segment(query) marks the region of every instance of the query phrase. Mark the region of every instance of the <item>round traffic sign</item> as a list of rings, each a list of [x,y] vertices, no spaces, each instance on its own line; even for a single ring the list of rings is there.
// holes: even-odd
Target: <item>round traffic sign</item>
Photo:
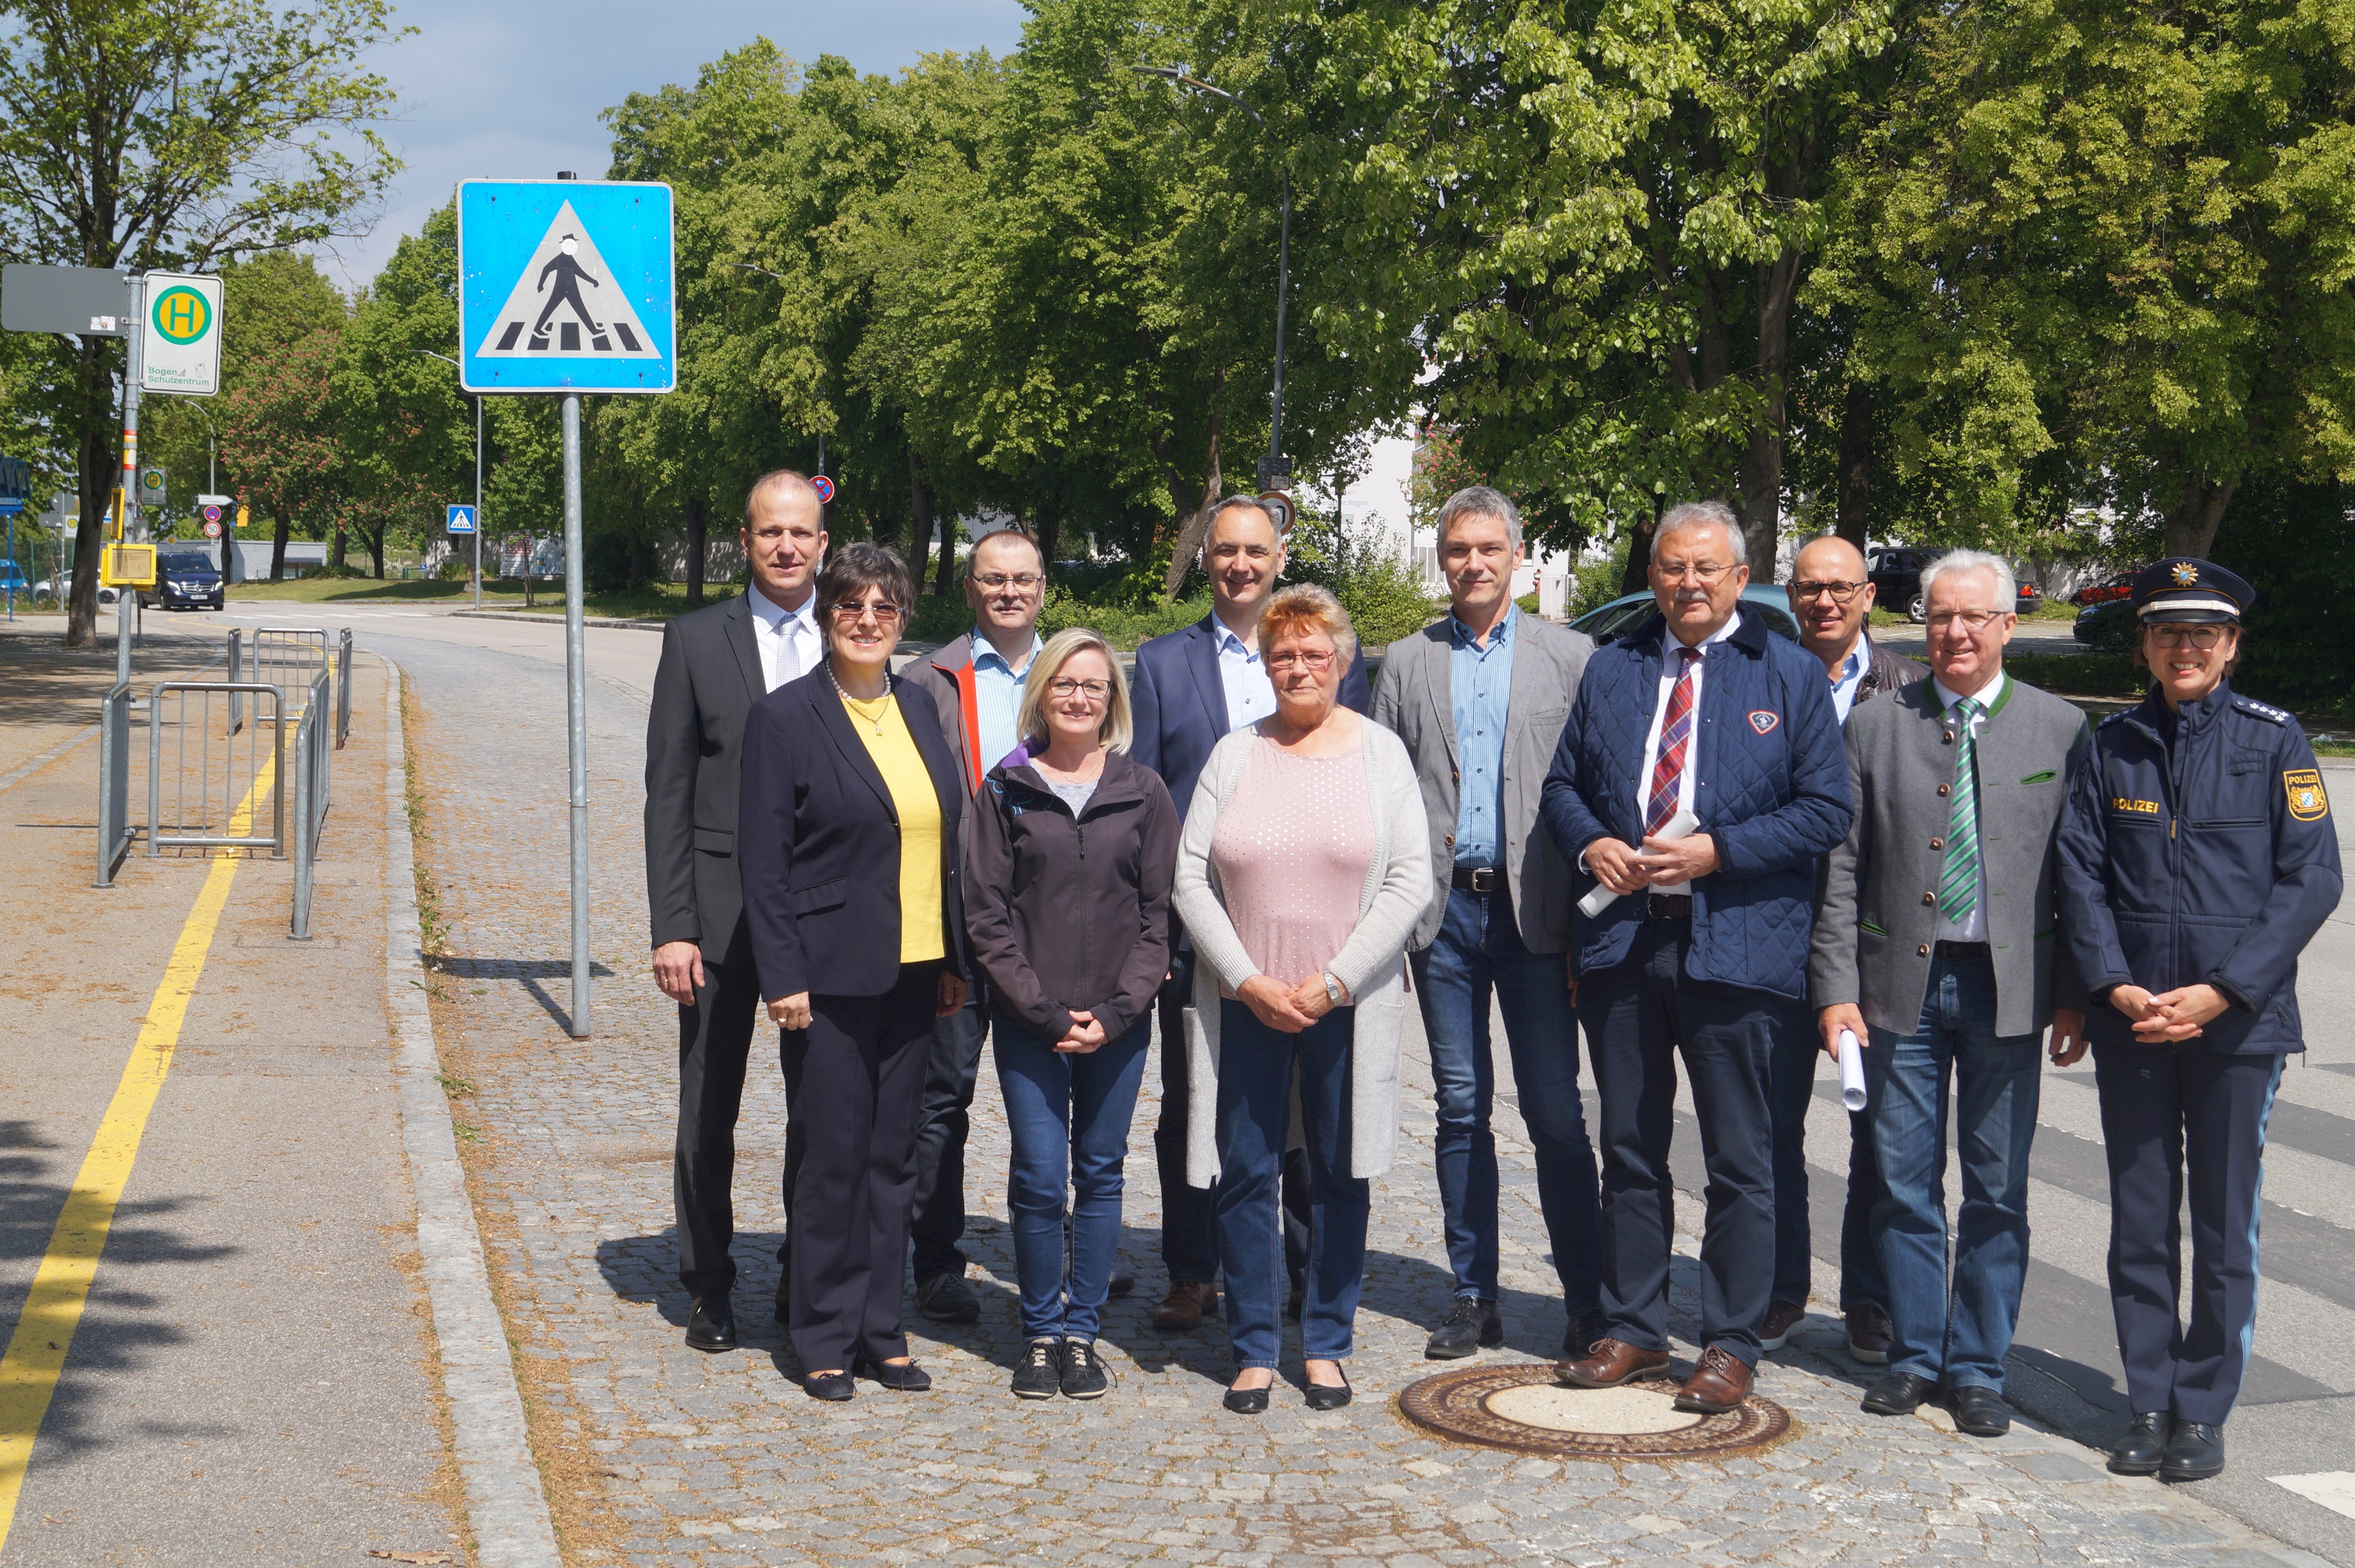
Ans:
[[[155,301],[151,313],[154,329],[176,345],[192,344],[203,336],[211,323],[211,306],[201,293],[184,284],[165,290]]]
[[[1280,539],[1289,534],[1296,517],[1296,507],[1289,496],[1279,490],[1271,489],[1260,493],[1256,498],[1261,507],[1268,515]]]
[[[814,478],[811,483],[820,500],[822,505],[830,504],[836,495],[836,486],[830,477],[821,474]]]
[[[208,539],[218,539],[221,533],[221,527],[218,521],[214,519],[208,519],[204,525],[204,533]]]

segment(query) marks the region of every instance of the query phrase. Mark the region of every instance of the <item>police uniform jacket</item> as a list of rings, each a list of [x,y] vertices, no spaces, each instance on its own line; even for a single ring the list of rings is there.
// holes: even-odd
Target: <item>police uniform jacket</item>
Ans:
[[[2115,986],[2130,982],[2158,994],[2199,982],[2213,985],[2231,1005],[2197,1037],[2211,1051],[2255,1055],[2304,1049],[2295,989],[2296,958],[2338,903],[2342,885],[2339,851],[2320,773],[2300,725],[2282,709],[2233,694],[2228,682],[2173,715],[2174,745],[2168,744],[2169,714],[2156,688],[2137,708],[2106,718],[2096,729],[2094,763],[2076,781],[2059,837],[2067,935],[2088,989],[2098,1001]],[[2088,1019],[2096,1044],[2132,1041],[2131,1025],[2116,1009],[2102,1006]]]

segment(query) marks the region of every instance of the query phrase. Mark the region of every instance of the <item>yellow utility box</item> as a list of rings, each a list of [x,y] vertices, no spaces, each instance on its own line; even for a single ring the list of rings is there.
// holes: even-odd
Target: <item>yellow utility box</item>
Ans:
[[[101,581],[108,587],[153,588],[156,578],[156,547],[152,544],[117,544],[105,547],[101,556]]]

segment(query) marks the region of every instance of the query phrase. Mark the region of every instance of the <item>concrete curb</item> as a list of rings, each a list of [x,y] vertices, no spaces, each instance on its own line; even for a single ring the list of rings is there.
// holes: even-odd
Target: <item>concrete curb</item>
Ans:
[[[481,1241],[457,1150],[426,997],[420,922],[414,896],[413,848],[406,809],[405,741],[400,714],[401,671],[387,659],[387,1006],[393,1035],[403,1139],[417,1206],[417,1231],[467,1509],[483,1568],[563,1568],[538,1472],[530,1450],[523,1408],[506,1331],[491,1294]]]
[[[560,613],[546,614],[527,612],[458,610],[447,613],[453,618],[497,620],[536,624],[564,625],[565,618]],[[660,630],[669,624],[664,619],[583,616],[583,625],[591,627]]]

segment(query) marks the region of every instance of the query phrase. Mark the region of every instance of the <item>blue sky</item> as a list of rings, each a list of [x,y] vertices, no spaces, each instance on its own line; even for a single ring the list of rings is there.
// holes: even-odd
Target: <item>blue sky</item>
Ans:
[[[928,51],[1015,48],[1027,14],[1018,0],[840,0],[760,5],[715,0],[674,0],[661,6],[604,0],[399,0],[395,19],[419,32],[377,52],[370,64],[388,78],[402,101],[400,119],[379,129],[405,162],[372,235],[335,244],[321,262],[345,286],[367,282],[378,270],[401,234],[410,231],[466,177],[548,177],[565,168],[593,179],[604,171],[609,141],[598,115],[630,93],[692,80],[699,65],[762,34],[798,59],[837,53],[864,71],[895,72]]]

